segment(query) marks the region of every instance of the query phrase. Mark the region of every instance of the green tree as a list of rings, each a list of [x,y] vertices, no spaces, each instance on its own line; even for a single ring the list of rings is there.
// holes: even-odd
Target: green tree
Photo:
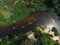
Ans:
[[[54,27],[53,26],[52,31],[53,31],[55,36],[58,36],[59,34],[56,28]]]

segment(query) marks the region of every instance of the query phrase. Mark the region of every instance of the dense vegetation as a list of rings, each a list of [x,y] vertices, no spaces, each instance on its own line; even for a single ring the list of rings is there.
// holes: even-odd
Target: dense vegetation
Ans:
[[[14,0],[0,0],[0,26],[4,26],[15,22],[16,21],[23,19],[27,17],[28,17],[31,12],[40,11],[44,11],[48,10],[53,11],[59,14],[60,12],[60,7],[59,9],[60,5],[59,7],[60,3],[59,5],[59,0],[50,0],[52,1],[45,0],[47,1],[43,0],[16,0],[16,1]],[[15,3],[17,1],[16,5]]]
[[[32,33],[32,32],[28,33],[24,34],[25,33],[21,33],[17,35],[10,35],[10,34],[5,37],[1,39],[0,40],[0,45],[59,45],[58,42],[59,41],[55,41],[52,39],[50,38],[54,36],[51,35],[46,33],[42,33],[39,29],[35,29],[33,32],[34,33],[34,38],[36,39],[30,38],[28,38],[28,35],[31,33]],[[57,34],[56,36],[58,36]],[[41,27],[41,29],[42,29],[42,28]],[[53,30],[54,30],[54,29],[53,28]],[[55,29],[55,31],[56,31],[56,30]],[[58,33],[58,32],[57,31],[57,33]]]
[[[59,0],[50,0],[52,1],[45,0],[47,1],[43,0],[15,0],[18,1],[15,5],[15,1],[13,0],[0,0],[0,26],[5,26],[9,24],[11,24],[19,20],[21,20],[27,17],[28,17],[31,12],[40,11],[45,11],[50,10],[48,11],[53,11],[59,14],[60,12],[60,7]],[[14,35],[10,35],[10,34],[5,37],[1,39],[0,40],[0,45],[59,45],[57,41],[53,41],[50,37],[51,37],[51,35],[43,33],[41,33],[41,31],[37,29],[33,29],[36,31],[33,31],[36,39],[36,41],[32,39],[27,38],[27,34],[21,33],[23,34]],[[53,26],[52,31],[54,31],[56,36],[58,35],[57,28],[56,30]]]

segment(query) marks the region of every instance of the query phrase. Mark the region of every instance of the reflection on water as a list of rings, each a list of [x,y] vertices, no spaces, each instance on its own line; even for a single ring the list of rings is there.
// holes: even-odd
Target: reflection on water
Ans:
[[[59,33],[60,33],[60,25],[59,27],[60,23],[60,20],[58,20],[58,17],[56,13],[50,12],[44,12],[43,15],[41,15],[38,19],[39,22],[45,26],[50,27],[56,27],[57,28]]]

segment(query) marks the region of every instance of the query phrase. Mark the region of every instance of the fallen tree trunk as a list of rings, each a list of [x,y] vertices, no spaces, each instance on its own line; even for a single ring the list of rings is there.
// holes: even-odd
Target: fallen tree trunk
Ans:
[[[42,13],[45,13],[41,11],[42,12],[38,11],[40,12],[35,12],[31,13],[29,17],[23,19],[23,20],[15,22],[15,23],[9,25],[4,27],[0,27],[0,37],[4,37],[4,36],[9,34],[13,35],[21,33],[25,33],[29,31],[33,31],[34,28],[38,19],[38,17],[42,16],[40,15],[46,15]]]

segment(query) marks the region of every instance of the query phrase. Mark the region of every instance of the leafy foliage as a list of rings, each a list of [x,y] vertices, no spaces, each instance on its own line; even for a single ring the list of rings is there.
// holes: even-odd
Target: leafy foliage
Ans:
[[[35,11],[46,11],[47,10],[55,11],[56,13],[60,13],[60,8],[59,7],[60,7],[59,5],[60,5],[59,3],[59,0],[51,0],[50,2],[48,0],[45,1],[45,0],[31,0],[30,2],[29,0],[2,0],[0,1],[0,10],[4,11],[3,10],[8,10],[8,12],[12,13],[12,15],[10,16],[10,18],[8,18],[6,17],[5,19],[4,16],[2,16],[3,14],[0,13],[0,17],[1,19],[0,20],[1,23],[0,23],[0,26],[5,26],[5,25],[8,25],[14,23],[14,21],[18,21],[18,20],[21,20],[29,16],[29,14],[34,11],[35,12]],[[49,4],[48,5],[50,4],[55,7],[52,7],[51,8],[47,6],[47,4],[49,2]],[[15,5],[14,4],[15,2],[18,1]],[[29,6],[27,7],[27,6]],[[1,11],[0,11],[1,12]],[[7,13],[7,12],[6,12]],[[7,18],[7,19],[6,18]]]
[[[57,30],[54,26],[52,29],[53,33],[54,32],[56,33],[53,35],[57,36],[58,34]]]
[[[46,33],[42,33],[40,30],[36,29],[32,32],[34,32],[35,38],[36,40],[28,38],[28,35],[23,33],[21,33],[17,35],[13,36],[9,34],[9,35],[5,37],[0,41],[0,45],[59,45],[58,42],[59,41],[56,41],[52,40],[50,35]]]
[[[17,0],[18,2],[15,5],[13,5],[15,1],[14,0],[0,0],[0,26],[5,26],[9,24],[11,24],[14,23],[14,21],[18,21],[18,20],[21,20],[25,18],[28,17],[31,12],[35,12],[35,11],[46,11],[46,10],[50,10],[56,12],[56,13],[60,13],[60,5],[58,0],[52,0],[53,5],[52,6],[54,5],[54,7],[49,7],[44,3],[46,1],[48,2],[48,0],[33,0],[29,2],[27,0],[26,1],[25,0],[19,0],[19,1]],[[37,30],[37,29],[35,31],[33,31],[35,35],[36,41],[32,39],[29,39],[27,38],[27,35],[22,33],[22,34],[19,34],[14,36],[9,34],[8,36],[4,37],[4,38],[0,39],[0,45],[59,45],[57,41],[54,41],[50,38],[52,36],[48,34],[43,33],[40,30]],[[3,12],[3,10],[5,10],[5,13],[8,13],[6,11],[7,11],[13,14],[9,18],[4,18],[4,16],[5,14],[2,14],[1,12]],[[55,35],[58,35],[57,29],[54,28],[52,28],[52,31],[54,31],[55,32]],[[41,27],[42,29],[45,29]],[[28,5],[30,5],[29,7]],[[50,3],[51,3],[51,2]],[[48,5],[49,5],[49,4]],[[31,7],[32,6],[32,7]]]

